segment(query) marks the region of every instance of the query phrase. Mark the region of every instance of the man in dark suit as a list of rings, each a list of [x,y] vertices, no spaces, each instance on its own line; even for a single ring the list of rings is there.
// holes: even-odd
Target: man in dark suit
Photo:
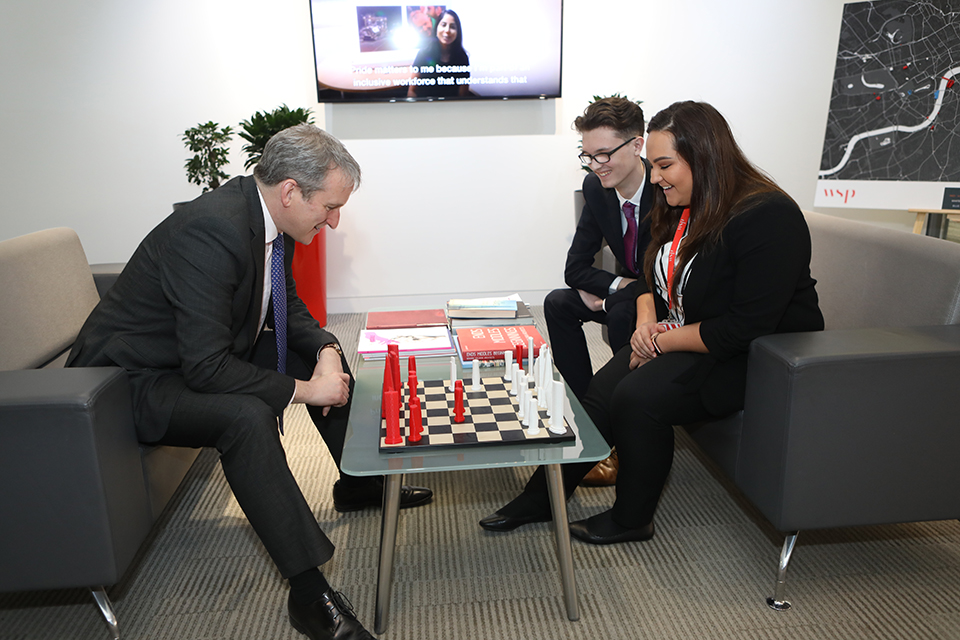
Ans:
[[[579,399],[585,394],[593,373],[589,354],[582,328],[584,322],[592,321],[607,325],[611,349],[615,353],[628,342],[635,328],[637,295],[635,283],[642,271],[643,256],[650,239],[648,213],[652,204],[653,190],[649,183],[649,172],[642,157],[644,123],[643,112],[638,104],[625,98],[610,97],[593,102],[573,123],[582,137],[581,162],[591,170],[583,182],[584,207],[567,257],[564,276],[569,288],[554,290],[545,298],[544,309],[554,358],[558,369]],[[595,267],[594,261],[605,240],[621,268],[618,274]]]
[[[312,125],[298,125],[278,134],[268,142],[253,176],[240,177],[178,209],[145,238],[118,279],[83,326],[67,366],[120,366],[128,371],[133,394],[134,417],[139,439],[144,443],[194,447],[213,446],[220,452],[223,472],[250,523],[291,588],[288,606],[292,626],[312,638],[372,638],[317,568],[331,558],[334,546],[319,527],[288,467],[278,432],[285,407],[303,402],[339,468],[354,381],[335,337],[318,325],[297,295],[290,269],[295,241],[308,244],[323,226],[338,227],[340,210],[360,182],[360,167],[339,141]],[[382,498],[382,479],[355,478],[343,473],[334,487],[334,505],[340,512],[379,505]],[[402,507],[427,503],[433,494],[428,489],[404,487]]]
[[[574,124],[582,139],[581,162],[591,170],[583,182],[584,207],[567,257],[564,275],[568,288],[553,290],[544,300],[544,311],[556,366],[577,397],[582,399],[594,374],[582,324],[590,321],[606,324],[613,354],[628,343],[636,325],[636,279],[642,275],[643,256],[650,239],[648,213],[652,205],[653,188],[649,185],[649,171],[641,154],[643,147],[644,117],[641,107],[633,101],[619,97],[609,97],[592,102]],[[585,479],[585,484],[608,485],[616,481],[616,454],[601,462]],[[620,267],[618,274],[594,266],[595,256],[605,243],[610,247]]]

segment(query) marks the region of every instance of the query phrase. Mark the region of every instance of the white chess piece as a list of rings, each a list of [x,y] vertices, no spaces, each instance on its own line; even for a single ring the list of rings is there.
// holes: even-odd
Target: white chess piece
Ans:
[[[518,365],[515,361],[512,365],[512,380],[509,393],[512,396],[517,396],[519,392],[520,384],[518,369]]]
[[[455,383],[457,376],[456,360],[455,356],[450,356],[449,362],[450,368],[450,377],[449,392],[455,392]]]
[[[478,359],[473,361],[472,371],[471,390],[476,392],[482,390],[481,384],[480,371],[480,365]]]
[[[532,376],[534,372],[534,360],[535,356],[534,349],[534,340],[532,336],[528,336],[528,373]]]
[[[529,427],[527,430],[527,435],[538,435],[540,430],[539,421],[539,415],[536,408],[536,399],[531,396],[530,399],[528,413],[529,422]],[[524,424],[528,424],[528,423],[525,419]]]
[[[513,366],[512,368],[513,356],[513,352],[508,350],[503,352],[504,358],[504,371],[505,369],[504,380],[507,381],[512,381]]]
[[[542,355],[538,355],[535,361],[535,385],[538,395],[541,393],[543,382],[545,378],[544,374],[543,361]]]
[[[545,407],[547,411],[548,417],[552,417],[554,408],[552,402],[554,382],[551,371],[548,378],[544,380],[543,387],[543,395]]]
[[[563,411],[565,396],[564,389],[562,381],[554,381],[553,398],[553,412],[548,427],[551,433],[560,434],[565,433],[565,429],[563,419]]]
[[[524,419],[526,418],[527,408],[527,390],[521,387],[518,392],[517,396],[518,400],[518,405],[517,414],[519,418]],[[528,422],[524,420],[523,424],[528,424]]]

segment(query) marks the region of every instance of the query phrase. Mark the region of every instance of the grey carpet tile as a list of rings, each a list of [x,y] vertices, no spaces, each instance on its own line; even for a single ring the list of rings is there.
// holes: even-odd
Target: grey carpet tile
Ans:
[[[432,505],[400,513],[390,624],[383,638],[403,640],[524,638],[530,640],[609,639],[830,640],[960,639],[960,523],[949,521],[801,532],[788,578],[788,593],[795,607],[786,613],[773,612],[762,602],[772,591],[782,538],[696,448],[684,431],[678,429],[675,465],[657,513],[657,536],[649,542],[598,548],[573,541],[581,619],[573,623],[566,619],[551,524],[535,524],[505,535],[482,531],[475,523],[516,495],[532,471],[522,468],[430,473],[407,477],[436,490]],[[286,621],[287,589],[239,509],[225,481],[215,451],[204,450],[122,582],[108,590],[116,606],[124,639],[213,639],[248,640],[303,638]],[[346,593],[369,628],[373,625],[380,525],[379,509],[339,515],[333,508],[331,488],[338,474],[304,408],[295,406],[286,413],[284,443],[291,468],[322,527],[338,547],[336,555],[323,569],[330,582]],[[0,640],[55,639],[98,640],[109,636],[90,595],[82,589],[0,595]],[[607,509],[616,495],[613,487],[580,489],[569,502],[569,518],[578,519]],[[339,337],[353,369],[360,360],[353,349],[365,314],[331,314],[327,328]],[[595,369],[611,356],[598,327],[586,326]],[[532,310],[543,328],[542,308]]]

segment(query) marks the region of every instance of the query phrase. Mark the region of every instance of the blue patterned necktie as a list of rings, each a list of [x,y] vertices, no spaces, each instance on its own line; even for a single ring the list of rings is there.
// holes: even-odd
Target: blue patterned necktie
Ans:
[[[286,373],[287,343],[287,311],[286,286],[284,268],[284,240],[282,232],[273,242],[273,246],[271,262],[271,294],[274,316],[274,328],[277,345],[277,370],[281,373]],[[283,434],[283,418],[282,413],[279,417],[279,425],[280,433]]]
[[[626,267],[629,272],[637,274],[636,261],[637,225],[635,215],[635,205],[629,201],[623,203],[623,211],[627,224],[627,231],[624,238],[624,243],[626,258]]]

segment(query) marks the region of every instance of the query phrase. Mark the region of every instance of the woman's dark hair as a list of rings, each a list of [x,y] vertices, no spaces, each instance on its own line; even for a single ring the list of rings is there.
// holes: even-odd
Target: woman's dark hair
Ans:
[[[773,180],[762,172],[747,159],[736,142],[726,120],[713,106],[702,102],[686,101],[674,103],[655,115],[650,121],[646,132],[664,132],[672,135],[676,152],[689,165],[692,175],[692,190],[690,200],[690,225],[686,238],[679,249],[676,273],[681,273],[688,262],[701,250],[717,243],[727,223],[745,209],[746,201],[762,194],[783,193]],[[644,258],[644,272],[650,290],[654,291],[653,278],[654,264],[660,247],[671,241],[684,207],[672,207],[667,203],[662,189],[656,188],[651,213],[651,240]],[[669,293],[671,299],[676,300],[676,286],[681,278],[676,278]]]
[[[463,46],[463,33],[460,19],[457,13],[449,9],[443,11],[436,21],[433,32],[434,38],[437,38],[437,33],[438,28],[445,15],[450,15],[455,19],[457,30],[457,37],[450,47],[455,51],[464,51]],[[439,40],[437,39],[437,43],[439,44]]]

